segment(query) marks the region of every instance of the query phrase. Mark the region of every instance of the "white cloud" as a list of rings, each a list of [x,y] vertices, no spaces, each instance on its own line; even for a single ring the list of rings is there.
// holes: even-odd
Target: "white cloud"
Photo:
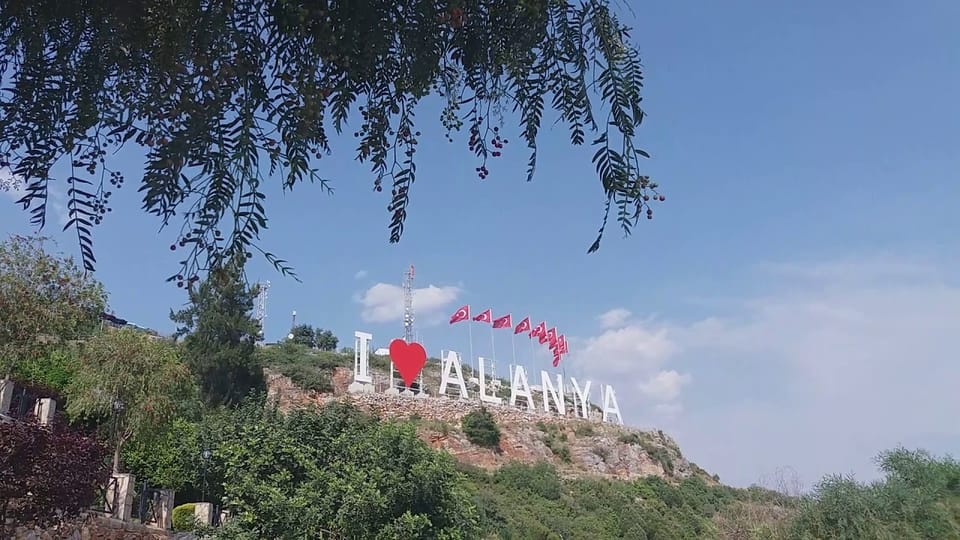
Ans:
[[[875,257],[857,261],[767,266],[774,281],[768,293],[724,303],[723,316],[706,313],[697,321],[625,321],[624,326],[585,340],[571,361],[586,372],[615,385],[626,422],[661,428],[675,436],[688,456],[727,482],[744,486],[787,465],[794,468],[808,488],[826,473],[852,473],[865,480],[876,476],[874,458],[878,452],[901,444],[943,453],[960,446],[960,426],[954,421],[960,402],[957,390],[960,307],[960,282],[954,266],[907,259]]]
[[[8,197],[14,201],[16,201],[23,197],[26,192],[22,180],[18,177],[14,176],[9,168],[0,168],[0,191],[3,191]]]
[[[371,322],[375,323],[397,321],[401,320],[403,313],[403,290],[401,286],[384,283],[377,283],[369,288],[356,299],[362,306],[361,318],[366,322]],[[413,304],[418,324],[423,325],[435,324],[442,321],[445,315],[445,311],[455,302],[461,291],[460,287],[452,286],[430,286],[413,290]]]
[[[663,404],[667,404],[677,399],[680,394],[681,388],[691,382],[691,378],[689,374],[681,374],[674,370],[667,370],[659,372],[648,380],[640,384],[640,390],[646,395],[652,399]]]
[[[632,314],[629,310],[622,308],[614,308],[598,316],[603,329],[621,327],[629,318]]]
[[[360,270],[355,273],[354,278],[354,279],[359,280],[363,279],[368,276],[368,272],[365,270]]]
[[[60,228],[66,225],[69,220],[66,202],[66,189],[60,182],[50,181],[48,189],[48,204],[47,208],[48,214],[48,218],[52,217]],[[15,204],[18,201],[27,193],[26,188],[22,179],[16,176],[7,167],[0,170],[0,191],[4,192]]]

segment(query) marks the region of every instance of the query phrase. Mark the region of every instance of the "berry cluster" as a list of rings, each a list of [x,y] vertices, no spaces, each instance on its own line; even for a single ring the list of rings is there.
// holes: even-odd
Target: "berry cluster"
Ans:
[[[495,134],[494,138],[491,141],[491,143],[496,150],[493,151],[491,155],[494,157],[501,157],[501,151],[505,145],[509,143],[509,141],[505,139],[501,138],[498,127],[494,127],[493,130]]]
[[[112,208],[108,205],[109,199],[113,192],[106,191],[93,202],[93,211],[97,214],[94,218],[94,224],[99,225],[102,221],[103,217],[109,212],[112,212]]]
[[[176,275],[177,287],[182,288],[186,285],[190,285],[199,280],[199,277],[195,274],[187,278],[186,278],[181,274]]]

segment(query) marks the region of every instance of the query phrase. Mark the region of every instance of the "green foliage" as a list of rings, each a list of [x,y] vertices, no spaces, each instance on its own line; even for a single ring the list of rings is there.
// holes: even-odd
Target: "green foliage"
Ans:
[[[195,503],[187,503],[175,507],[172,511],[172,519],[174,531],[192,531],[196,529],[197,523],[195,513]]]
[[[126,183],[113,158],[121,147],[135,145],[145,158],[143,178],[136,178],[144,209],[166,225],[181,215],[184,222],[173,248],[185,248],[178,274],[189,277],[236,257],[248,257],[266,224],[265,195],[276,181],[287,191],[306,181],[331,189],[318,161],[332,150],[331,138],[355,119],[356,158],[371,167],[375,192],[389,188],[390,242],[401,240],[416,173],[416,153],[421,135],[414,122],[417,106],[427,95],[436,95],[443,106],[441,125],[449,133],[466,127],[483,179],[507,142],[503,128],[516,121],[528,154],[526,178],[532,180],[538,157],[537,143],[545,108],[553,109],[568,129],[571,145],[592,144],[596,171],[607,204],[600,230],[589,251],[597,250],[611,210],[625,234],[644,216],[652,218],[652,202],[663,198],[640,166],[648,154],[637,146],[638,130],[645,114],[641,106],[643,78],[639,53],[607,0],[425,2],[421,0],[379,0],[317,4],[279,0],[169,2],[157,0],[135,0],[119,11],[110,5],[41,0],[11,0],[5,4],[0,32],[0,59],[5,67],[0,103],[0,163],[27,184],[22,202],[38,228],[45,223],[49,190],[54,182],[68,183],[69,226],[77,231],[84,266],[93,269],[92,228],[106,218],[114,188]],[[285,262],[268,253],[265,258],[283,272],[291,272]],[[50,178],[57,169],[70,171],[66,178]]]
[[[638,445],[642,442],[639,434],[635,432],[623,432],[618,435],[618,439],[621,443],[630,445],[634,444]]]
[[[258,293],[257,287],[248,288],[243,279],[241,262],[235,261],[214,272],[197,287],[188,282],[189,306],[178,312],[171,312],[170,318],[179,325],[177,336],[183,335],[184,357],[192,372],[200,383],[201,395],[208,406],[236,404],[252,392],[262,392],[265,386],[262,368],[255,354],[256,342],[261,330],[259,324],[252,316],[254,301]]]
[[[52,390],[60,394],[64,394],[78,367],[78,359],[74,348],[69,349],[51,350],[44,356],[29,358],[18,362],[13,371],[14,378],[21,381],[38,385]]]
[[[587,422],[579,422],[574,427],[574,434],[578,437],[591,437],[595,435],[595,430],[592,424]]]
[[[880,454],[877,461],[885,475],[884,480],[870,484],[861,484],[850,478],[831,476],[824,479],[816,488],[812,497],[806,500],[792,528],[792,533],[796,538],[807,539],[820,538],[937,539],[960,538],[960,463],[950,457],[938,459],[923,451],[913,451],[900,448]]]
[[[543,441],[553,454],[560,458],[563,462],[568,463],[572,460],[567,435],[560,427],[555,424],[548,424],[538,420],[537,426],[540,431],[544,433]]]
[[[465,414],[461,421],[462,430],[469,441],[474,444],[486,448],[499,449],[501,434],[500,430],[495,419],[488,409],[482,407]]]
[[[449,422],[441,420],[424,420],[418,423],[426,429],[438,433],[439,433],[445,436],[450,434],[449,433],[454,429]]]
[[[134,438],[125,447],[122,454],[122,460],[127,469],[134,474],[139,481],[147,481],[150,485],[173,489],[180,495],[185,489],[200,485],[201,466],[200,462],[202,449],[201,438],[201,424],[182,418],[176,418],[163,430],[144,438]]]
[[[262,365],[278,371],[289,378],[301,388],[322,392],[329,392],[333,391],[332,378],[335,368],[352,366],[353,356],[334,352],[309,350],[306,346],[290,341],[285,341],[277,345],[260,348],[257,352],[259,361]]]
[[[699,539],[717,537],[710,518],[716,510],[733,502],[735,490],[724,487],[711,487],[696,479],[685,480],[678,484],[669,484],[656,477],[629,482],[594,478],[562,479],[552,465],[542,462],[534,465],[515,463],[505,465],[493,475],[475,473],[470,476],[478,506],[481,510],[481,524],[488,536],[505,539],[548,538]]]
[[[316,347],[322,351],[330,351],[328,352],[336,351],[339,340],[330,330],[322,330],[318,328],[316,331]]]
[[[311,349],[316,348],[317,343],[315,331],[312,326],[305,324],[301,324],[294,327],[290,332],[293,337],[288,340],[296,344],[301,345]]]
[[[260,538],[323,538],[328,530],[348,538],[407,538],[411,531],[417,538],[458,539],[476,538],[475,510],[450,456],[432,450],[417,438],[413,425],[377,421],[346,404],[334,403],[316,410],[300,411],[284,416],[272,409],[250,410],[221,425],[221,441],[213,451],[215,467],[222,471],[225,502],[233,512],[236,528]]]
[[[302,324],[294,327],[291,332],[293,338],[289,340],[297,344],[302,345],[310,349],[317,349],[330,352],[336,351],[338,339],[330,330],[326,330],[319,328],[314,329],[311,325]]]
[[[0,245],[0,367],[1,377],[14,371],[28,375],[30,380],[54,386],[63,379],[60,374],[47,372],[54,367],[42,361],[64,347],[65,341],[77,339],[87,335],[96,328],[99,317],[106,305],[106,295],[101,284],[76,266],[72,258],[47,251],[55,246],[52,240],[42,237],[12,236]],[[53,380],[47,381],[36,380],[48,377]]]
[[[114,471],[119,472],[121,451],[124,444],[134,436],[145,439],[162,430],[172,421],[183,401],[189,401],[193,394],[192,382],[187,367],[180,359],[177,347],[172,343],[129,329],[107,330],[84,343],[78,370],[67,391],[67,412],[72,418],[89,417],[103,419],[111,434],[114,451]]]

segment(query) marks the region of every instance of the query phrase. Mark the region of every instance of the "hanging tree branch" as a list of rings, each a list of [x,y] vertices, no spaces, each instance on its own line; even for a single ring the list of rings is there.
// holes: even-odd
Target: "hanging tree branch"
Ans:
[[[537,138],[546,105],[554,109],[569,129],[573,146],[591,140],[596,151],[593,159],[606,202],[601,226],[589,252],[598,250],[611,210],[625,235],[642,216],[652,217],[651,201],[664,199],[653,182],[640,172],[640,159],[649,156],[636,145],[636,132],[644,116],[641,106],[642,71],[638,51],[628,44],[629,34],[604,0],[244,0],[213,1],[121,0],[116,2],[39,0],[0,0],[0,164],[25,184],[20,202],[38,227],[45,225],[50,182],[68,182],[68,225],[77,233],[84,269],[94,270],[92,231],[111,212],[110,197],[127,179],[109,166],[111,157],[122,147],[135,144],[145,152],[144,172],[139,182],[143,210],[158,217],[163,228],[177,218],[184,223],[171,249],[185,251],[179,271],[169,279],[183,285],[227,258],[250,257],[266,224],[264,184],[277,180],[288,190],[307,180],[330,190],[320,159],[331,152],[329,130],[341,133],[355,107],[364,121],[355,131],[357,160],[370,166],[375,192],[390,184],[390,242],[400,241],[416,176],[414,108],[423,97],[436,92],[446,103],[440,120],[449,133],[470,124],[470,150],[480,159],[479,178],[488,176],[487,164],[509,142],[502,137],[503,109],[513,110],[529,152],[527,180],[533,180],[537,161]],[[278,271],[293,274],[285,261],[263,251]],[[72,173],[58,179],[50,172],[64,163]]]

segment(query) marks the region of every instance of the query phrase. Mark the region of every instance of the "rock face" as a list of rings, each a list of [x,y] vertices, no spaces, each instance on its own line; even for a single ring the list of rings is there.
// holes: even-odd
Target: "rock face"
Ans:
[[[625,479],[654,475],[670,480],[677,480],[695,474],[712,483],[712,479],[701,469],[683,457],[675,441],[661,431],[646,432],[620,426],[539,411],[526,411],[507,406],[486,405],[501,430],[501,441],[499,451],[482,448],[470,443],[460,428],[461,417],[480,407],[479,401],[444,397],[423,399],[381,394],[347,394],[345,389],[350,380],[350,370],[338,369],[334,376],[334,393],[304,392],[283,375],[267,371],[268,395],[284,410],[322,404],[335,400],[348,402],[382,419],[409,419],[417,422],[419,436],[433,448],[445,450],[459,461],[490,470],[512,461],[531,463],[543,460],[553,463],[565,476],[586,475]]]

